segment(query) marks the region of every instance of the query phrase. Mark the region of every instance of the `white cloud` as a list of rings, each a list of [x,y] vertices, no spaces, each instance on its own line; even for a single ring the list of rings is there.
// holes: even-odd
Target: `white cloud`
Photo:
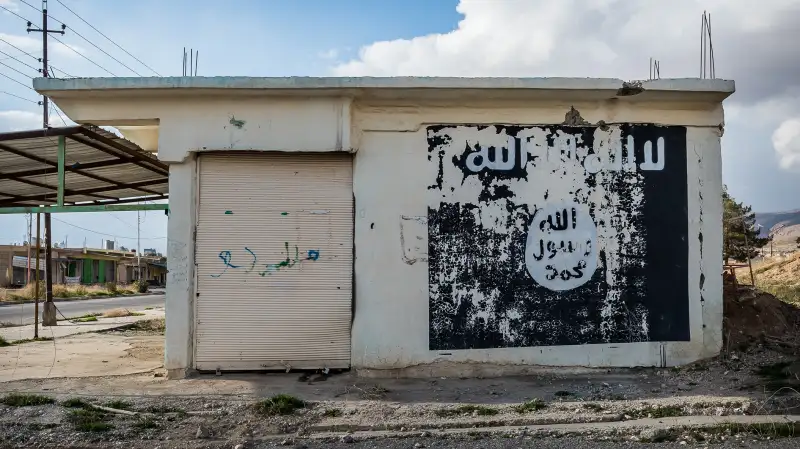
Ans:
[[[795,117],[784,121],[780,125],[774,132],[772,136],[772,143],[779,159],[779,163],[781,168],[789,170],[800,171],[800,117]]]
[[[0,0],[0,5],[1,5],[5,7],[14,12],[18,12],[19,10],[19,5],[16,1],[12,0]],[[11,14],[6,11],[3,11],[4,14]]]
[[[464,17],[453,31],[405,39],[376,42],[361,48],[357,58],[331,67],[333,73],[340,76],[359,75],[385,76],[402,75],[433,76],[512,76],[531,77],[546,76],[613,77],[625,79],[647,79],[649,58],[653,57],[661,61],[661,77],[698,77],[700,69],[700,19],[704,10],[711,12],[717,77],[737,80],[739,88],[735,101],[752,102],[762,100],[800,82],[793,74],[800,72],[800,58],[790,58],[800,47],[800,32],[794,24],[800,19],[800,0],[766,0],[754,7],[751,0],[675,0],[668,2],[632,0],[461,0],[456,8]]]
[[[5,111],[0,111],[0,131],[4,132],[11,131],[16,131],[42,128],[43,117],[41,113],[36,113],[28,111],[14,110],[9,110]]]
[[[42,51],[42,45],[41,38],[38,38],[25,35],[17,35],[0,33],[0,37],[9,43],[0,42],[0,49],[13,54],[17,54],[18,50],[14,49],[11,45],[15,46],[38,57]],[[86,55],[87,51],[82,47],[70,44],[64,44],[57,42],[49,41],[49,50],[56,56],[72,58],[77,58],[80,56],[75,52]]]

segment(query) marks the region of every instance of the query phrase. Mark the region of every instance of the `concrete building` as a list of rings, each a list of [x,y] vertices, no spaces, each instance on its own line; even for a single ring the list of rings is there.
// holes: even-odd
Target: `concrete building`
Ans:
[[[191,370],[246,370],[329,367],[405,375],[514,373],[541,367],[673,366],[716,355],[722,343],[721,228],[721,137],[724,126],[722,101],[735,90],[732,81],[683,79],[628,83],[612,79],[325,78],[192,78],[38,79],[33,84],[78,123],[116,126],[125,136],[169,164],[170,217],[168,249],[166,367],[174,377]]]

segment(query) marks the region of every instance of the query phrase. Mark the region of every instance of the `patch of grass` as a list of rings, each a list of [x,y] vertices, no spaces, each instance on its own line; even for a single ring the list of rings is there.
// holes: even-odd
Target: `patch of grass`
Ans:
[[[88,402],[81,398],[71,398],[61,402],[61,406],[68,408],[89,408],[92,406]]]
[[[11,346],[11,343],[7,341],[4,337],[0,336],[0,347],[4,347]]]
[[[343,412],[339,409],[335,408],[330,408],[332,409],[327,409],[323,412],[323,416],[328,417],[338,417],[342,416]]]
[[[158,424],[153,418],[149,417],[140,417],[132,426],[140,430],[154,429],[158,428]]]
[[[152,310],[155,308],[153,307],[147,307],[143,310]]]
[[[118,400],[115,400],[109,401],[104,404],[104,406],[111,408],[122,410],[129,410],[132,408],[132,404],[126,401],[117,399]]]
[[[537,398],[538,399],[533,399],[517,405],[513,406],[513,410],[521,414],[538,411],[546,408],[547,404],[543,401]]]
[[[581,405],[584,407],[582,408],[595,412],[600,412],[604,410],[605,409],[602,405],[594,403],[585,403]]]
[[[89,291],[88,294],[88,296],[93,297],[103,297],[110,296],[110,294],[108,292],[104,291]]]
[[[11,393],[2,398],[2,403],[8,406],[15,407],[38,406],[52,404],[56,402],[53,398],[41,395],[31,394]]]
[[[307,406],[305,402],[293,396],[285,394],[279,394],[254,404],[254,408],[257,413],[265,416],[288,415],[293,414],[295,410],[301,409]]]
[[[79,297],[88,296],[88,288],[82,285],[77,285],[73,291],[74,291],[75,296]]]
[[[563,390],[561,390],[554,393],[555,396],[560,398],[574,396],[575,394],[571,392]]]
[[[33,342],[44,341],[51,341],[54,339],[51,337],[38,337],[36,338],[27,339],[15,340],[11,342],[10,341],[10,345],[15,345]]]
[[[87,322],[97,322],[98,320],[97,316],[92,315],[90,316],[86,316],[77,318],[73,320],[72,321],[84,323]]]
[[[468,414],[473,414],[479,416],[491,416],[496,415],[500,412],[497,409],[481,405],[467,404],[452,408],[436,410],[435,414],[440,417],[450,417]]]
[[[112,424],[107,421],[108,417],[106,413],[95,409],[77,409],[70,412],[67,417],[68,422],[72,424],[74,429],[83,432],[104,432],[113,428]]]

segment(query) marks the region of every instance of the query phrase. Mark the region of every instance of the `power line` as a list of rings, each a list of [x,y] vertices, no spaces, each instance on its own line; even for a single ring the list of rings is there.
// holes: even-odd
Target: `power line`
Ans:
[[[6,7],[1,5],[0,4],[0,8],[1,8],[12,14],[21,19],[26,21],[27,22],[31,23],[31,21],[25,18]],[[29,3],[28,6],[31,6]]]
[[[0,76],[1,76],[5,77],[14,82],[23,86],[33,91],[38,95],[40,94],[37,92],[31,87],[1,72],[0,71]]]
[[[3,62],[0,62],[0,66],[1,65],[5,66],[18,73],[26,77],[31,76]]]
[[[96,48],[123,66],[137,75],[137,76],[143,76],[107,52],[79,33],[72,27],[68,27],[72,32]]]
[[[38,105],[40,103],[37,101],[31,100],[14,94],[4,91],[0,91],[0,93],[2,93],[10,96],[15,97],[22,100],[30,102]]]
[[[64,118],[59,110],[53,106],[53,103],[50,104],[50,109],[56,112],[59,117],[61,120],[64,126],[68,126]]]
[[[59,0],[55,0],[71,13],[102,36],[121,50],[158,76],[162,76],[156,71],[136,57],[122,47],[113,40],[99,30],[84,19],[61,1]]]
[[[52,72],[52,69],[56,69],[68,77],[72,78],[76,78],[75,77],[74,75],[71,75],[63,70],[51,64],[49,64],[49,68],[50,68]]]
[[[57,218],[52,218],[52,219],[82,230],[100,235],[122,239],[135,240],[137,237],[127,237],[104,233],[97,231],[81,227]],[[141,239],[151,240],[155,240],[166,239],[166,237],[141,237]]]
[[[25,54],[38,61],[39,62],[41,62],[41,58],[39,58],[28,52],[9,42],[4,39],[0,38],[0,42],[1,41],[14,48]]]
[[[0,53],[10,57],[10,58],[15,60],[20,63],[38,72],[41,72],[41,69],[38,69],[32,66],[13,56],[0,50]]]
[[[117,75],[100,65],[94,61],[87,57],[70,46],[66,44],[55,36],[52,36],[53,40],[54,39],[72,51],[93,64],[111,75],[116,77]]]

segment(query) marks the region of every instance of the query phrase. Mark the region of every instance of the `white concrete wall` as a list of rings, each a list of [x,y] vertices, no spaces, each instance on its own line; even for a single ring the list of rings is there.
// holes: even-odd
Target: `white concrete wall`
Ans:
[[[355,272],[357,312],[353,323],[353,367],[383,370],[416,367],[439,362],[446,366],[473,364],[604,367],[609,366],[673,366],[716,355],[721,345],[722,303],[721,276],[721,184],[720,129],[723,114],[719,105],[696,106],[676,104],[625,108],[609,102],[605,104],[574,105],[588,122],[640,122],[687,126],[689,253],[690,342],[658,342],[436,351],[429,350],[429,306],[427,252],[427,227],[423,224],[428,212],[428,186],[435,175],[431,164],[425,164],[427,150],[425,124],[456,123],[558,124],[570,107],[532,105],[526,108],[417,108],[413,111],[361,108],[356,110],[358,150],[355,160],[354,186],[356,201],[356,261]],[[703,235],[702,248],[697,237],[701,231]],[[701,273],[705,276],[700,288]]]
[[[698,241],[691,242],[689,279],[691,342],[660,342],[443,351],[429,351],[427,233],[428,186],[431,173],[427,163],[426,124],[452,123],[555,124],[563,122],[572,104],[545,102],[522,104],[498,103],[397,106],[377,103],[353,103],[348,99],[251,100],[243,97],[166,103],[157,107],[126,103],[132,120],[159,120],[159,158],[170,163],[170,212],[168,234],[167,325],[165,365],[174,377],[193,367],[194,285],[194,239],[197,197],[196,152],[224,150],[281,151],[349,151],[356,148],[354,185],[356,203],[355,246],[356,313],[352,331],[352,363],[355,368],[384,370],[413,367],[434,363],[560,366],[608,366],[675,365],[715,355],[721,344],[721,195],[720,125],[724,122],[720,103],[621,104],[620,100],[573,104],[588,123],[652,123],[687,126],[689,236],[704,235],[702,252]],[[700,288],[700,273],[706,278]]]

